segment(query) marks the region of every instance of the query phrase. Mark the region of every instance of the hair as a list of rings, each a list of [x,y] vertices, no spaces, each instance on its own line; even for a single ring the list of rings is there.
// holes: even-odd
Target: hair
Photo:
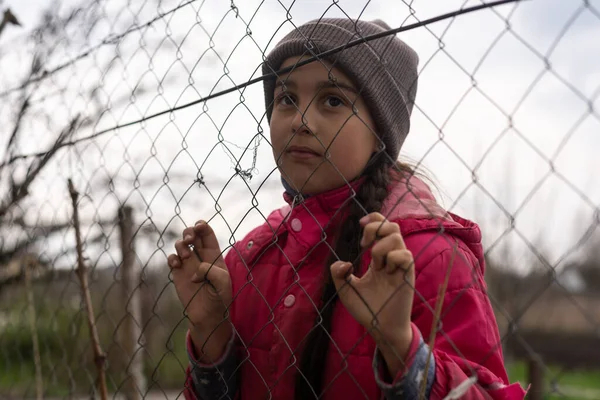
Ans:
[[[362,233],[359,221],[366,213],[378,212],[382,210],[383,203],[389,193],[388,187],[391,180],[397,178],[392,176],[391,169],[395,169],[399,178],[412,176],[415,172],[412,166],[397,161],[394,166],[384,154],[377,153],[362,174],[364,181],[357,190],[355,198],[347,207],[343,222],[336,231],[334,237],[334,251],[326,261],[324,267],[324,282],[321,297],[321,307],[314,326],[307,337],[296,380],[295,391],[295,400],[308,399],[321,396],[325,366],[322,355],[327,354],[330,343],[330,331],[336,303],[338,298],[336,289],[330,271],[330,265],[339,260],[349,261],[353,263],[354,271],[358,271],[361,261],[361,250],[360,241]]]

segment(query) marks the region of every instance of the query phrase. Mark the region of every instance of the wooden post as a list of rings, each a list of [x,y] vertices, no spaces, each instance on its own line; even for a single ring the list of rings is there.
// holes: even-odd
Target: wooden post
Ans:
[[[32,280],[33,268],[35,268],[35,264],[24,257],[22,260],[22,267],[24,274],[27,296],[28,309],[30,326],[33,344],[33,351],[35,371],[35,377],[36,399],[41,400],[43,397],[43,383],[39,342],[37,327],[37,320],[35,306],[35,301],[32,284]]]
[[[533,356],[529,358],[527,366],[528,368],[528,381],[531,385],[526,399],[533,400],[543,400],[545,396],[545,386],[544,371],[543,367],[541,363],[537,358]]]
[[[141,400],[146,392],[146,384],[144,374],[143,350],[140,343],[142,339],[142,320],[139,282],[140,284],[140,272],[136,265],[133,231],[134,222],[132,208],[124,205],[119,211],[119,224],[121,235],[121,244],[122,254],[121,275],[123,287],[123,302],[126,306],[121,342],[124,352],[124,364],[126,368],[126,376],[125,395],[128,400]]]

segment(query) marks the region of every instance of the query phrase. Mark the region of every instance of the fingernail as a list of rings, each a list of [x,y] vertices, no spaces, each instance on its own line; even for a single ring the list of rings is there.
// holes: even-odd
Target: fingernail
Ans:
[[[333,276],[336,277],[340,277],[343,267],[343,262],[339,261],[337,261],[337,262],[333,264],[333,267],[331,271]]]
[[[352,263],[346,262],[345,264],[344,262],[344,267],[347,268],[344,274],[344,278],[348,278],[353,272]]]
[[[179,262],[177,260],[173,260],[171,263],[171,266],[174,267],[174,268],[179,266]]]
[[[360,224],[365,224],[369,222],[369,215],[365,215],[367,216],[362,217],[359,221]]]
[[[193,281],[191,282],[196,282],[198,281],[198,277],[197,273],[194,273],[192,276],[191,280]]]
[[[188,241],[186,240],[191,240],[193,238],[192,235],[189,234],[185,236],[184,239],[184,240]]]

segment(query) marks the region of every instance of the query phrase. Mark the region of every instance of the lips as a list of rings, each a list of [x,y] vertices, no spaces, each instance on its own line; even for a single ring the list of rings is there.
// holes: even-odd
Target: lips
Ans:
[[[317,157],[321,157],[321,154],[314,150],[309,147],[303,146],[297,146],[293,145],[295,146],[291,146],[286,149],[286,153],[291,155],[300,157],[304,158]]]

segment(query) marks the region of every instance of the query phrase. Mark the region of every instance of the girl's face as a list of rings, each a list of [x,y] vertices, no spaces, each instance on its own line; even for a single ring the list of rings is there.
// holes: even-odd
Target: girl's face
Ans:
[[[358,89],[341,71],[317,61],[294,69],[291,73],[281,75],[275,89],[273,110],[270,122],[271,141],[276,163],[285,180],[294,188],[306,194],[314,194],[337,188],[358,177],[375,151],[380,142],[375,133],[374,124],[363,100],[358,94]],[[288,58],[282,65],[283,68],[294,65],[305,57]]]

